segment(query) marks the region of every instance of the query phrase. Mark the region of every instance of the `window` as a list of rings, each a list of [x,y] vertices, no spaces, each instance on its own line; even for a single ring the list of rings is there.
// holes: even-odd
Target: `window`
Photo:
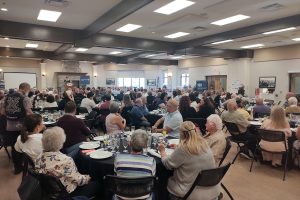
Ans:
[[[118,87],[144,87],[145,85],[145,78],[118,78]]]
[[[165,71],[163,81],[163,85],[166,85],[167,87],[168,81],[168,73],[166,72]]]
[[[182,87],[190,85],[189,84],[189,74],[185,74],[185,73],[181,75],[181,85]]]

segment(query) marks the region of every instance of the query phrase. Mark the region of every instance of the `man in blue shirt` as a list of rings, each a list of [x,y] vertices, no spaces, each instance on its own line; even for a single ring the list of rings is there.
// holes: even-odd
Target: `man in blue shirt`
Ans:
[[[146,118],[144,117],[149,114],[149,113],[145,106],[143,105],[142,100],[143,99],[139,98],[137,100],[136,98],[135,104],[132,109],[131,111],[132,121],[135,126],[150,126],[150,124]]]

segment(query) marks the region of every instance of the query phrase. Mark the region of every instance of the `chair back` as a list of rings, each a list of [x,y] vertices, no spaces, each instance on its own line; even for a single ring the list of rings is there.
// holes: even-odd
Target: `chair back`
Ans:
[[[47,111],[53,113],[51,112],[59,111],[58,107],[47,107],[43,108],[43,111]]]
[[[231,122],[227,122],[226,121],[222,122],[224,123],[227,129],[231,135],[236,135],[241,133],[238,127],[235,123]]]
[[[270,112],[265,113],[261,112],[257,112],[254,114],[254,118],[262,118],[270,116]]]
[[[104,183],[106,190],[115,194],[119,196],[130,198],[135,198],[143,196],[150,194],[155,191],[156,182],[156,178],[152,176],[138,177],[123,177],[110,175],[106,175],[105,177],[104,175]]]
[[[199,128],[203,135],[206,133],[206,127],[205,125],[207,120],[204,118],[186,118],[185,121],[190,121],[194,123],[198,128],[199,126]]]
[[[232,163],[229,163],[225,165],[217,168],[205,170],[201,171],[198,175],[191,188],[188,192],[183,198],[183,200],[186,200],[192,192],[196,186],[209,187],[215,186],[216,185],[220,183],[224,176],[227,172],[231,164]]]
[[[258,128],[260,129],[257,129],[259,135],[262,140],[270,142],[284,142],[286,145],[286,138],[284,132],[275,130],[270,130],[264,129]]]
[[[231,142],[228,136],[226,139],[226,145],[222,158],[219,163],[219,166],[221,166],[226,157],[230,150],[232,145],[231,146]]]
[[[77,109],[78,113],[88,113],[88,111],[86,107],[78,107]]]
[[[24,164],[23,169],[23,177],[24,177],[28,174],[28,170],[29,168],[34,169],[35,169],[34,161],[32,159],[29,155],[23,152],[22,154],[23,156],[23,166]]]

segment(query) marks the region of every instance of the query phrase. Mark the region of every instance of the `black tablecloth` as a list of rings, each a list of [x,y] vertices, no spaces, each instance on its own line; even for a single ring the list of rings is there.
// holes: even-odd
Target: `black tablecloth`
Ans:
[[[77,164],[78,170],[83,174],[89,174],[92,178],[92,179],[100,181],[102,196],[104,196],[104,189],[105,185],[103,185],[103,176],[108,175],[113,175],[114,173],[114,157],[109,158],[100,160],[92,159],[88,156],[82,153],[80,153]],[[163,165],[160,158],[154,157],[156,162],[156,177],[158,177],[158,182],[157,186],[158,196],[156,199],[161,200],[166,200],[168,195],[167,188],[167,184],[168,178],[172,175],[172,171],[167,170]]]

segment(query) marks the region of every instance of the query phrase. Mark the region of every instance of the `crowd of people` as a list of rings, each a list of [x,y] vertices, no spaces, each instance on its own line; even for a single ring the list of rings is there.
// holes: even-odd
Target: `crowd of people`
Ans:
[[[256,104],[249,113],[246,108],[249,100],[241,95],[211,91],[200,93],[189,88],[182,90],[178,89],[170,93],[167,89],[119,88],[70,88],[63,92],[62,97],[54,90],[38,92],[31,89],[29,83],[21,83],[18,91],[1,95],[1,125],[3,134],[8,142],[12,147],[12,152],[15,174],[22,172],[22,154],[26,153],[34,161],[37,172],[58,177],[61,182],[72,196],[83,195],[89,197],[98,195],[99,183],[88,175],[83,175],[78,172],[76,164],[80,144],[86,141],[91,132],[82,119],[76,117],[79,108],[86,108],[88,116],[95,111],[98,117],[93,119],[101,121],[103,131],[108,134],[117,134],[124,131],[127,126],[135,126],[136,130],[130,138],[131,154],[118,154],[115,158],[115,173],[119,176],[134,176],[145,175],[156,176],[156,163],[153,157],[143,155],[143,149],[147,146],[148,134],[139,128],[148,127],[154,132],[167,134],[169,138],[179,138],[179,143],[172,154],[167,156],[164,144],[160,144],[158,149],[160,153],[162,162],[166,169],[173,170],[174,174],[169,179],[167,187],[170,199],[175,199],[185,196],[200,171],[217,167],[223,156],[226,146],[226,135],[223,129],[223,122],[235,123],[239,130],[239,134],[233,135],[235,139],[246,142],[248,149],[242,152],[249,157],[254,157],[257,144],[269,151],[282,151],[284,147],[280,144],[275,144],[259,139],[250,127],[249,120],[260,117],[260,113],[269,114],[270,118],[263,121],[261,128],[283,131],[288,139],[291,135],[290,124],[286,117],[287,113],[300,113],[297,98],[289,93],[285,107],[265,105],[262,98],[256,98]],[[32,111],[41,111],[47,108],[56,108],[65,112],[58,120],[55,127],[45,129],[42,116]],[[217,199],[220,193],[219,185],[206,188],[197,187],[188,199]],[[262,156],[263,160],[271,161],[274,166],[282,165],[282,156],[263,151]],[[200,118],[205,120],[204,124],[194,124],[190,119]],[[296,135],[300,141],[300,127],[298,128]],[[295,147],[300,147],[300,142],[296,140]],[[152,199],[152,194],[143,198]],[[157,115],[154,111],[160,111],[162,115]]]

